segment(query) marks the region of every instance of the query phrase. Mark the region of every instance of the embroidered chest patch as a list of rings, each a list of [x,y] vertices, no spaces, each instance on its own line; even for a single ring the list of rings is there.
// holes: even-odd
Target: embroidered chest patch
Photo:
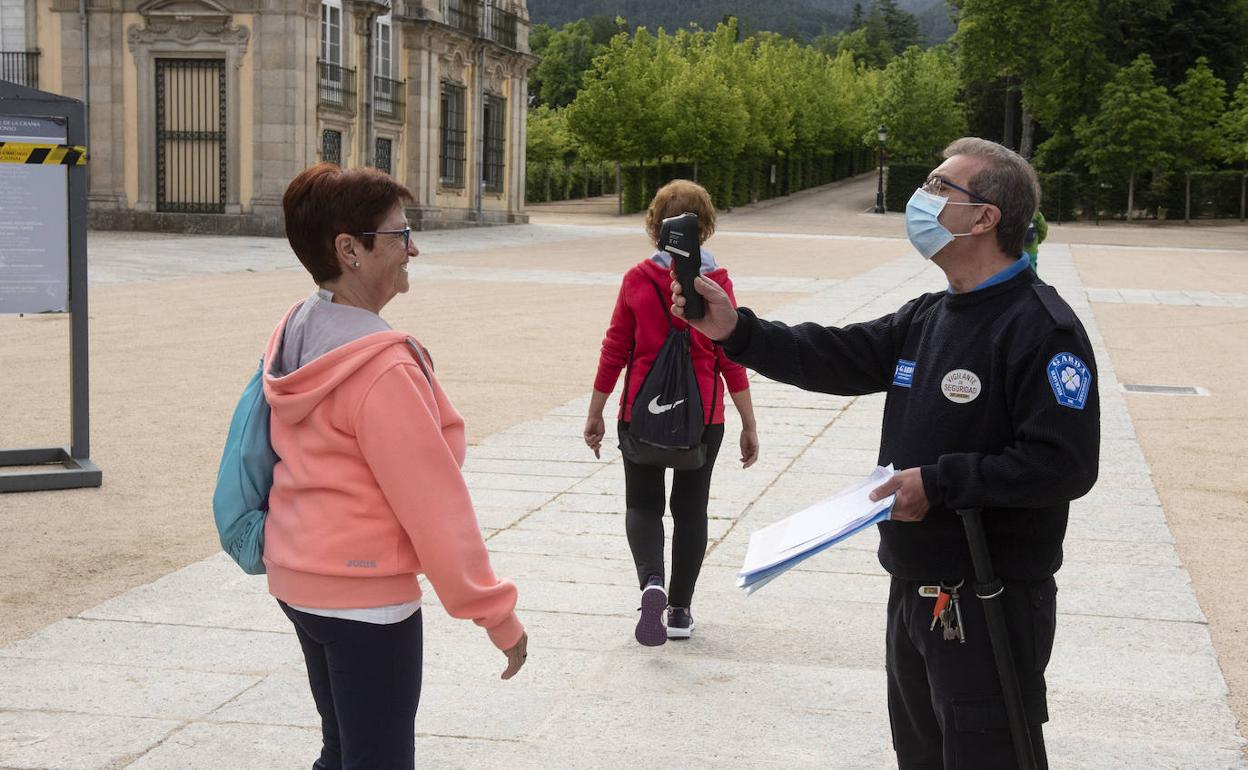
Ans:
[[[1056,399],[1060,405],[1075,409],[1081,410],[1085,407],[1092,382],[1092,374],[1084,362],[1072,353],[1064,352],[1053,357],[1047,365],[1047,377]]]
[[[942,392],[946,398],[955,403],[968,403],[975,400],[982,390],[981,381],[975,373],[964,369],[956,369],[947,373],[942,379],[940,387]]]

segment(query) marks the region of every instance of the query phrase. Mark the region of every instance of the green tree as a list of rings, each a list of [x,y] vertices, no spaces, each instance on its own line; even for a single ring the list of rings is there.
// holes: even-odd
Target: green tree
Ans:
[[[1248,0],[1119,0],[1109,5],[1125,5],[1130,7],[1107,9],[1103,16],[1107,29],[1108,50],[1117,57],[1115,63],[1125,63],[1141,53],[1148,53],[1155,63],[1157,80],[1168,87],[1176,87],[1185,77],[1186,70],[1196,58],[1204,57],[1215,74],[1225,80],[1235,78],[1248,61]]]
[[[895,0],[878,0],[877,6],[885,27],[888,41],[894,53],[900,54],[912,46],[921,45],[923,41],[917,18],[912,14],[899,8]]]
[[[565,111],[569,135],[592,157],[620,162],[635,161],[639,163],[663,155],[663,131],[674,117],[670,111],[670,102],[663,97],[664,74],[672,70],[673,52],[667,42],[661,49],[658,39],[640,27],[632,38],[626,33],[618,34],[586,74],[584,87]]]
[[[604,48],[594,42],[594,30],[588,21],[580,20],[566,25],[548,35],[540,52],[535,51],[542,59],[534,70],[531,87],[536,85],[538,102],[560,108],[572,102],[583,85],[584,73],[590,66],[594,57]]]
[[[1220,125],[1224,141],[1224,159],[1230,163],[1248,164],[1248,68],[1245,68],[1242,78],[1235,91],[1230,103],[1221,120]]]
[[[566,117],[563,111],[553,109],[547,105],[541,105],[530,110],[527,115],[526,134],[526,160],[530,162],[548,162],[561,159],[566,160],[575,153],[575,147],[567,130]]]
[[[1178,134],[1177,106],[1173,97],[1154,78],[1154,66],[1147,54],[1141,54],[1132,64],[1118,71],[1104,89],[1098,111],[1093,119],[1082,118],[1076,125],[1074,133],[1081,146],[1077,155],[1095,175],[1128,174],[1127,219],[1131,219],[1134,208],[1136,178],[1139,173],[1155,169],[1163,169],[1174,160],[1171,151]]]
[[[1206,169],[1225,156],[1225,139],[1219,124],[1225,111],[1226,83],[1212,72],[1205,57],[1199,57],[1194,66],[1188,69],[1186,79],[1175,88],[1175,92],[1178,123],[1182,130],[1179,142],[1176,146],[1176,158],[1186,167],[1193,170]]]
[[[880,78],[877,106],[862,141],[871,145],[875,144],[874,126],[882,123],[888,128],[889,136],[887,148],[892,159],[926,161],[935,157],[945,145],[966,133],[965,109],[959,100],[961,82],[957,65],[948,51],[941,47],[925,50],[913,46],[886,67]]]
[[[1226,84],[1210,70],[1206,57],[1199,57],[1193,67],[1187,70],[1186,79],[1175,88],[1177,121],[1182,130],[1176,134],[1177,144],[1173,150],[1178,164],[1185,174],[1185,220],[1190,219],[1191,183],[1191,171],[1207,169],[1225,155],[1225,140],[1219,123],[1225,111]]]
[[[656,54],[651,64],[656,68],[657,101],[662,101],[671,119],[664,125],[662,154],[697,161],[705,161],[714,158],[731,158],[740,152],[745,140],[747,117],[738,77],[738,63],[734,57],[736,25],[719,24],[714,33],[684,29],[671,36],[660,30],[655,47]]]

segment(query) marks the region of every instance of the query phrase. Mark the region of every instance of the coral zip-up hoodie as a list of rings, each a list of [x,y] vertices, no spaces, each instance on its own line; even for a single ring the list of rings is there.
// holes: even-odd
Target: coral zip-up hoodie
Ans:
[[[486,629],[495,646],[506,651],[518,641],[524,631],[514,612],[518,593],[513,584],[494,576],[461,469],[466,449],[463,421],[430,371],[427,377],[405,333],[379,330],[340,345],[286,374],[278,368],[285,329],[302,301],[291,308],[271,336],[265,355],[264,394],[272,409],[271,440],[278,457],[265,528],[264,557],[271,594],[289,604],[320,608],[361,608],[412,602],[421,597],[417,574],[425,573],[450,616],[471,619]]]

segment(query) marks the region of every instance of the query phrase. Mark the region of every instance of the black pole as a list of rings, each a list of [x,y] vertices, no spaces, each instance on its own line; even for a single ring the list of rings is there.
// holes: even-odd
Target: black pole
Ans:
[[[993,568],[982,523],[980,508],[958,510],[966,532],[976,578],[975,591],[983,605],[990,640],[1002,688],[1005,705],[1019,770],[1035,770],[1034,755],[1024,709],[1021,691],[1010,645],[1003,606],[1000,601],[1004,593],[1004,584],[997,577]]]
[[[885,213],[883,194],[883,176],[884,146],[882,140],[879,144],[878,176],[877,193],[874,213],[880,214]]]

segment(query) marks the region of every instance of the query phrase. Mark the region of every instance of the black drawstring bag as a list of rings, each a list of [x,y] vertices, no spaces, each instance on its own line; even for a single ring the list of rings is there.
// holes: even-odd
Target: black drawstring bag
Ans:
[[[638,464],[689,470],[701,468],[706,463],[706,449],[703,438],[708,419],[704,414],[702,401],[692,361],[690,330],[675,328],[660,288],[651,281],[670,325],[667,337],[633,402],[629,426],[618,431],[621,452],[626,459]],[[712,416],[718,394],[719,370],[716,358],[712,404]],[[631,352],[624,386],[627,397],[633,357]]]

